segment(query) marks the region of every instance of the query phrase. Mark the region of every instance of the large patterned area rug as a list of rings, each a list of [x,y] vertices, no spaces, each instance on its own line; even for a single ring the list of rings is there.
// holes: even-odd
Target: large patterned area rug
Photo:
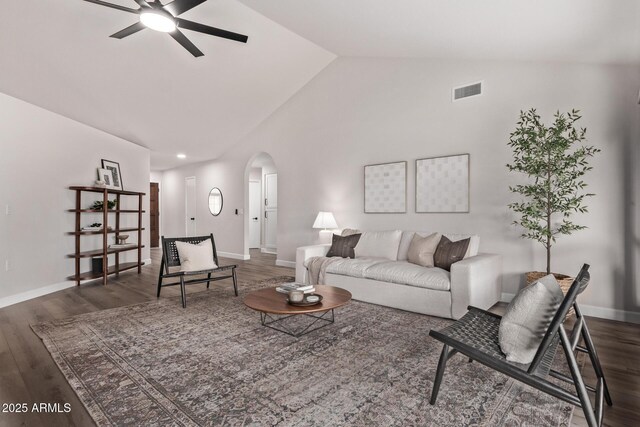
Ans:
[[[258,313],[244,307],[241,297],[234,297],[229,286],[218,285],[207,291],[189,294],[187,308],[183,310],[177,298],[162,298],[157,301],[91,313],[33,326],[66,378],[98,425],[173,426],[362,426],[567,426],[571,421],[572,407],[457,355],[450,359],[436,406],[428,403],[441,346],[427,335],[430,329],[443,327],[452,321],[354,301],[336,312],[336,323],[298,339],[261,326]],[[241,293],[293,279],[280,277],[241,286]]]

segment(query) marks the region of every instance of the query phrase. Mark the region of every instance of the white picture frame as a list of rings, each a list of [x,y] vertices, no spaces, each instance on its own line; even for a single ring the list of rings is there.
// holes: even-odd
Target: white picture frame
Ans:
[[[105,187],[110,189],[114,189],[118,188],[114,186],[113,174],[111,170],[109,169],[101,168],[97,168],[97,172],[98,180],[100,180],[104,182],[105,183]]]
[[[416,213],[470,213],[470,154],[464,154],[425,158],[416,160],[416,198],[415,205]]]
[[[407,195],[407,161],[396,162],[368,165],[364,166],[364,213],[406,213]]]
[[[122,177],[120,169],[119,163],[110,160],[102,159],[101,162],[103,169],[107,169],[111,171],[113,179],[112,180],[112,187],[111,188],[120,190],[124,190],[122,181]]]

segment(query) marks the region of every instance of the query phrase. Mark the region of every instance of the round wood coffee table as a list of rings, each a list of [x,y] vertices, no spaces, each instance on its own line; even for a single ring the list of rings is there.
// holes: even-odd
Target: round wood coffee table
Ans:
[[[322,295],[323,299],[319,304],[304,307],[291,305],[287,301],[289,295],[277,292],[275,288],[266,288],[251,292],[244,298],[244,305],[260,313],[262,325],[278,331],[286,333],[295,337],[299,337],[335,322],[334,309],[346,305],[350,301],[352,296],[350,292],[338,287],[323,285],[316,285],[314,294]],[[304,315],[314,319],[309,324],[295,329],[290,328],[284,320],[299,315]]]

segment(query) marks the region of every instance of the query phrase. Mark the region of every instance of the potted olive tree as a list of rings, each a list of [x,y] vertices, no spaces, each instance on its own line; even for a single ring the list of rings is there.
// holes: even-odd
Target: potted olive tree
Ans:
[[[576,129],[576,123],[581,117],[576,109],[566,113],[557,112],[554,116],[554,121],[549,127],[544,124],[535,109],[520,112],[520,117],[515,130],[510,135],[509,145],[513,150],[513,162],[507,166],[510,171],[525,174],[528,178],[528,183],[510,186],[510,190],[521,197],[520,201],[509,204],[509,208],[520,217],[513,223],[524,228],[522,237],[540,242],[546,248],[546,272],[527,272],[528,284],[551,272],[551,250],[559,235],[568,235],[586,227],[575,223],[571,219],[572,214],[588,212],[584,199],[594,195],[585,191],[586,185],[582,177],[592,168],[589,164],[589,159],[601,150],[591,146],[584,145],[586,128]],[[573,281],[569,276],[554,273],[565,294]]]

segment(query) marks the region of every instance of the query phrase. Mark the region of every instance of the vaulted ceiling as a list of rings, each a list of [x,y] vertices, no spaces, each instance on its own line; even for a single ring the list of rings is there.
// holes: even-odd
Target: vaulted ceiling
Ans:
[[[341,56],[386,57],[412,57],[549,61],[565,61],[595,63],[640,63],[640,0],[630,0],[439,0],[240,0],[244,3],[311,41]]]
[[[0,91],[151,149],[152,169],[161,170],[187,162],[215,158],[224,152],[286,101],[332,60],[335,55],[299,36],[235,0],[210,0],[181,15],[186,19],[248,35],[250,40],[245,44],[184,30],[185,35],[206,55],[196,59],[168,35],[147,29],[121,40],[110,38],[111,34],[136,22],[135,15],[77,0],[54,1],[18,0],[3,3],[0,15]],[[107,0],[130,8],[138,8],[134,0]],[[184,162],[175,157],[180,151],[188,156]]]
[[[136,16],[79,0],[52,1],[18,0],[4,3],[0,19],[0,91],[151,149],[153,170],[161,170],[189,162],[214,158],[224,153],[285,102],[337,56],[453,58],[640,64],[640,0],[484,0],[210,0],[185,13],[182,18],[248,35],[249,43],[244,44],[188,31],[183,31],[206,56],[194,58],[168,35],[146,29],[120,41],[107,36],[136,22]],[[127,7],[136,8],[135,0],[107,0]],[[178,151],[187,154],[187,160],[176,159]]]

